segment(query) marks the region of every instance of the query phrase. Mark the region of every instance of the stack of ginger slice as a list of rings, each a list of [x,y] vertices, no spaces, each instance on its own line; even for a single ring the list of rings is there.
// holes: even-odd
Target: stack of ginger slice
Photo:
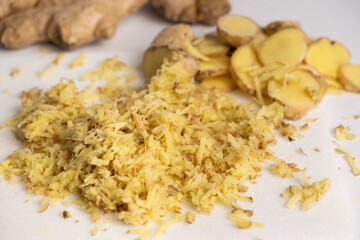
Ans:
[[[225,15],[217,21],[217,31],[195,39],[189,29],[183,31],[181,44],[176,48],[171,48],[172,51],[185,52],[188,57],[183,56],[179,59],[186,59],[190,74],[193,74],[200,85],[206,88],[212,88],[225,93],[230,91],[238,86],[243,91],[255,97],[259,103],[266,104],[273,101],[277,101],[285,107],[285,117],[294,120],[302,118],[307,112],[321,102],[325,94],[341,94],[344,89],[354,92],[360,92],[360,65],[350,64],[350,53],[342,44],[325,37],[316,39],[307,36],[298,22],[284,21],[275,21],[263,28],[247,17],[235,15]],[[147,65],[147,59],[153,59],[145,54],[143,67]],[[170,28],[177,27],[180,33],[186,26],[171,26]],[[189,55],[195,58],[196,62],[189,60]],[[150,48],[154,52],[154,47]]]

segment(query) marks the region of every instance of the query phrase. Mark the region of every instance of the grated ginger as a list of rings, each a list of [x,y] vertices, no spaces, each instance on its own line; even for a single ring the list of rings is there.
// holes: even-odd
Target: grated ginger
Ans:
[[[253,227],[255,227],[262,228],[266,226],[264,224],[253,221],[252,221],[248,218],[252,217],[253,213],[252,211],[248,210],[244,210],[240,208],[237,208],[233,210],[228,217],[230,221],[234,222],[240,230],[241,229],[247,229]]]
[[[239,208],[237,201],[245,198],[239,194],[246,192],[247,187],[243,185],[261,176],[262,162],[275,157],[268,145],[276,143],[271,127],[267,124],[269,119],[260,114],[256,116],[249,110],[248,105],[239,103],[235,99],[196,86],[192,78],[188,78],[181,62],[169,65],[164,66],[152,80],[147,89],[140,91],[122,91],[112,101],[102,104],[87,104],[87,90],[78,92],[72,81],[61,82],[43,94],[36,88],[23,93],[20,113],[12,119],[11,123],[24,140],[24,145],[0,164],[0,170],[10,182],[16,175],[25,182],[27,191],[56,201],[64,199],[72,193],[81,196],[77,202],[86,212],[90,213],[97,224],[101,218],[101,210],[114,213],[117,218],[135,226],[142,226],[151,220],[162,224],[154,237],[160,236],[171,224],[185,219],[181,206],[184,201],[189,201],[199,212],[211,213],[216,202],[221,202],[234,208]],[[171,215],[176,216],[166,223],[162,218]]]
[[[305,168],[302,172],[303,182],[304,180],[304,185],[292,185],[287,188],[286,192],[281,194],[281,196],[289,199],[286,205],[288,208],[292,208],[295,204],[299,202],[301,204],[304,211],[307,211],[311,209],[331,187],[331,181],[328,177],[318,182],[315,182],[310,185],[308,182],[308,177],[305,176]]]
[[[350,131],[350,127],[345,127],[342,125],[340,125],[336,127],[335,132],[336,139],[340,141],[349,140],[354,140],[356,139],[356,135],[349,132]]]
[[[285,161],[281,161],[277,164],[271,164],[270,166],[270,170],[272,174],[276,176],[280,176],[282,178],[292,178],[294,177],[293,172],[299,172],[300,170],[301,169],[297,168],[297,164],[293,163],[286,163]]]
[[[43,71],[38,72],[38,77],[42,78],[45,77],[49,76],[55,69],[59,64],[61,60],[64,56],[64,53],[59,53],[47,68]]]
[[[87,61],[87,57],[86,53],[83,53],[78,57],[70,64],[70,68],[74,69],[75,68],[83,66]]]

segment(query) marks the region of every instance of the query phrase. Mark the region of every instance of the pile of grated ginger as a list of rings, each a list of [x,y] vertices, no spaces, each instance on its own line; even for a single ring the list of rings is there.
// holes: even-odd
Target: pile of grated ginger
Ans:
[[[263,225],[250,220],[251,211],[241,209],[238,201],[249,201],[253,199],[244,196],[248,188],[247,184],[252,182],[261,175],[262,163],[268,160],[278,161],[275,155],[267,146],[276,143],[274,128],[283,116],[280,105],[273,104],[256,111],[246,104],[240,103],[230,97],[197,86],[192,78],[188,77],[181,63],[165,64],[145,90],[129,91],[129,88],[118,89],[116,97],[105,103],[87,103],[88,91],[78,91],[72,81],[62,81],[42,95],[40,89],[35,88],[23,94],[21,112],[11,120],[11,124],[24,142],[23,147],[16,151],[0,164],[0,172],[11,182],[17,175],[26,186],[27,192],[43,196],[54,201],[63,200],[71,194],[79,195],[78,203],[92,216],[94,221],[99,223],[101,219],[101,212],[112,212],[119,219],[136,226],[142,226],[151,221],[159,223],[160,227],[155,233],[139,229],[128,232],[142,235],[141,240],[151,236],[155,239],[165,232],[170,223],[185,220],[189,223],[193,223],[195,215],[190,212],[183,212],[181,205],[188,200],[199,212],[211,213],[216,202],[221,202],[234,209],[228,217],[240,228],[259,227]],[[174,216],[169,222],[162,219],[167,216]]]

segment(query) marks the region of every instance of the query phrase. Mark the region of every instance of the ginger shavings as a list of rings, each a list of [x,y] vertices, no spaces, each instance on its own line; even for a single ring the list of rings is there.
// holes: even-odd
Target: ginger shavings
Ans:
[[[252,217],[253,213],[252,211],[248,210],[244,210],[240,208],[236,208],[229,214],[228,219],[236,224],[236,226],[240,229],[248,229],[253,227],[264,228],[265,226],[264,224],[250,220],[249,218]]]
[[[70,68],[74,69],[75,68],[83,66],[87,61],[87,57],[86,53],[82,53],[79,57],[74,60],[70,65]]]
[[[328,177],[320,181],[312,183],[311,186],[308,182],[308,178],[305,176],[305,172],[303,169],[302,173],[304,184],[302,185],[290,185],[286,190],[286,192],[281,194],[281,197],[287,198],[289,199],[286,205],[288,208],[292,208],[295,204],[300,203],[302,206],[302,210],[306,211],[310,210],[322,197],[331,187],[331,181]]]
[[[55,58],[52,63],[48,66],[48,68],[43,71],[38,72],[38,76],[41,78],[48,76],[52,73],[59,64],[61,60],[64,56],[64,53],[59,53]]]
[[[340,125],[336,127],[335,132],[336,139],[340,141],[349,140],[354,140],[356,139],[356,135],[352,133],[348,132],[350,131],[350,127],[345,127],[342,125]]]
[[[11,78],[16,79],[17,79],[20,73],[20,69],[16,68],[11,68],[11,70],[10,74]]]
[[[282,178],[292,178],[294,177],[293,172],[300,172],[300,170],[301,169],[297,168],[297,164],[293,163],[287,163],[284,161],[282,161],[277,164],[271,164],[270,166],[270,170],[272,174],[276,176],[280,176]]]

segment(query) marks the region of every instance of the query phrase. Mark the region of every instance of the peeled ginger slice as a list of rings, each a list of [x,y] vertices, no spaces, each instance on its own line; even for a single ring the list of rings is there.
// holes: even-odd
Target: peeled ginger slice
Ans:
[[[250,76],[250,72],[259,68],[260,67],[260,63],[258,60],[256,52],[250,44],[248,44],[237,48],[233,54],[231,58],[231,65],[230,70],[233,77],[236,83],[240,88],[242,90],[250,94],[254,94],[256,90],[255,85],[254,77]]]
[[[206,62],[204,61],[200,61],[199,64],[199,71],[196,77],[196,80],[200,81],[204,79],[224,75],[228,73],[229,73],[230,63],[230,57],[229,57],[225,55],[225,56],[210,58],[210,60]]]
[[[296,28],[301,29],[301,26],[299,22],[289,21],[274,21],[270,23],[263,29],[263,30],[265,34],[269,36],[272,35],[277,32],[284,29],[289,28]]]
[[[240,46],[248,43],[252,41],[261,31],[260,27],[253,21],[247,17],[235,15],[225,15],[218,19],[217,28],[219,38],[223,43],[228,44],[234,47]]]
[[[218,91],[222,93],[226,93],[232,91],[235,87],[236,89],[236,85],[231,76],[232,75],[226,74],[228,75],[218,76],[220,77],[215,77],[203,80],[200,84],[203,88],[212,89]]]
[[[217,36],[209,35],[197,40],[195,40],[194,44],[198,49],[201,53],[209,57],[216,57],[225,55],[229,52],[230,48],[229,46],[222,43]]]
[[[273,80],[270,80],[268,84],[268,93],[270,97],[278,101],[285,106],[284,116],[288,118],[296,120],[304,116],[307,112],[309,110],[316,106],[321,100],[324,94],[324,84],[322,79],[315,75],[310,71],[302,69],[296,69],[290,73],[298,80],[296,81],[289,82],[285,85],[281,82]]]
[[[277,63],[281,63],[286,65],[290,67],[295,66],[301,63],[305,57],[307,48],[306,37],[305,33],[301,30],[296,28],[288,28],[281,30],[272,35],[259,46],[258,51],[259,58],[262,63],[266,65]]]
[[[325,76],[334,78],[338,78],[340,74],[340,68],[344,63],[349,63],[350,59],[350,54],[348,50],[340,43],[335,41],[331,41],[327,38],[322,38],[309,45],[305,60],[307,64],[312,65],[319,69],[320,72]]]
[[[345,85],[345,89],[349,91],[354,92],[360,93],[360,65],[352,64],[345,64],[341,67],[340,72],[340,81]]]

